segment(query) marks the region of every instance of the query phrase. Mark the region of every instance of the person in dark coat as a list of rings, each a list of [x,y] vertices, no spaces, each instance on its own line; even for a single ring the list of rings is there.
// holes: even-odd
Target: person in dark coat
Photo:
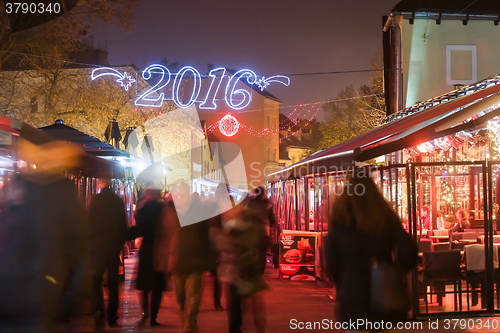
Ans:
[[[136,225],[128,229],[127,234],[127,239],[131,240],[142,236],[142,241],[139,253],[139,261],[137,273],[136,289],[142,290],[142,303],[143,315],[139,324],[143,325],[149,317],[150,319],[150,326],[156,326],[160,325],[157,321],[157,317],[162,297],[162,292],[166,290],[166,277],[164,272],[156,271],[153,267],[153,256],[155,245],[155,238],[159,225],[161,222],[164,208],[164,204],[161,200],[161,194],[160,190],[152,189],[147,189],[141,205],[142,207],[136,212]],[[149,316],[149,292],[151,292],[151,311]]]
[[[182,332],[198,332],[197,318],[201,302],[202,292],[202,274],[209,270],[209,263],[210,245],[208,235],[208,220],[203,221],[191,224],[181,227],[179,222],[175,223],[177,230],[173,230],[171,259],[170,260],[177,302],[182,315]],[[203,203],[196,201],[196,198],[191,195],[189,185],[185,183],[173,185],[172,190],[177,218],[186,221],[190,220],[195,221],[197,213],[203,209]]]
[[[358,176],[352,178],[348,181],[342,194],[335,202],[330,220],[326,251],[328,268],[337,287],[338,315],[339,321],[344,321],[363,319],[374,321],[404,320],[407,312],[402,311],[399,318],[385,317],[370,307],[371,295],[371,283],[370,274],[373,261],[392,262],[394,252],[398,264],[409,271],[417,262],[417,248],[409,234],[402,227],[397,216],[384,198],[371,178]]]
[[[24,160],[37,165],[37,169],[21,168],[21,174],[11,176],[10,181],[5,182],[1,192],[5,191],[0,200],[0,332],[55,332],[64,310],[70,310],[72,315],[76,314],[78,304],[82,304],[87,293],[85,286],[88,267],[84,266],[86,250],[88,249],[86,228],[74,181],[62,176],[62,170],[69,170],[78,164],[80,150],[65,143],[53,142],[43,145],[37,146],[27,143],[18,148],[19,156]],[[62,306],[64,300],[68,306],[63,310]]]
[[[269,245],[274,244],[277,240],[276,219],[273,210],[273,205],[271,201],[266,197],[264,187],[259,187],[255,189],[255,197],[248,201],[248,208],[254,210],[258,214],[260,222],[262,223],[267,232],[269,239]]]
[[[105,316],[104,307],[104,301],[102,288],[103,276],[107,269],[107,283],[109,294],[109,298],[107,310],[107,320],[110,327],[114,326],[118,318],[117,313],[119,304],[118,281],[120,259],[120,255],[125,239],[125,233],[127,229],[125,207],[122,199],[111,191],[109,180],[99,180],[98,187],[102,188],[100,193],[93,197],[89,207],[88,214],[91,236],[90,242],[91,250],[92,292],[92,310],[97,328],[103,328]]]

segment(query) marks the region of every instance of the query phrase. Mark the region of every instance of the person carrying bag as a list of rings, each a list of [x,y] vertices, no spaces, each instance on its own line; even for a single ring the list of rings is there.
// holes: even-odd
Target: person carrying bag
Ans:
[[[362,177],[355,174],[347,183],[342,195],[335,202],[330,219],[326,246],[327,266],[337,289],[336,297],[339,304],[337,316],[341,322],[361,319],[371,321],[394,321],[406,319],[409,308],[410,301],[406,278],[408,272],[417,262],[417,247],[410,236],[402,227],[398,217],[384,198],[371,178],[363,173]],[[347,189],[356,188],[355,194]]]

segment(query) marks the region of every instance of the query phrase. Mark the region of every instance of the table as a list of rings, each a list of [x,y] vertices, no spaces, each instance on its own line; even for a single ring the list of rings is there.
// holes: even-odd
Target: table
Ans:
[[[449,236],[448,235],[444,236],[437,236],[433,235],[431,236],[427,236],[431,239],[435,241],[433,242],[440,242],[441,240],[445,240],[445,241],[449,240]]]

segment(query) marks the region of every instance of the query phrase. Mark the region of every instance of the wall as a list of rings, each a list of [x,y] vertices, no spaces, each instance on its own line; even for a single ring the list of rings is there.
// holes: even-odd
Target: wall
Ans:
[[[454,90],[454,85],[446,83],[446,45],[475,45],[477,52],[477,81],[500,73],[500,26],[495,26],[492,21],[468,21],[468,25],[463,25],[462,21],[448,20],[443,20],[440,26],[433,20],[416,19],[411,26],[408,20],[403,20],[398,16],[398,23],[402,27],[403,51],[403,67],[404,97],[403,106],[407,107],[417,103]],[[424,33],[426,37],[424,42]]]
[[[253,187],[262,186],[266,180],[265,169],[268,174],[278,169],[279,147],[279,139],[277,130],[271,131],[270,135],[263,138],[250,134],[245,129],[240,127],[238,131],[234,136],[228,137],[222,135],[218,128],[213,131],[210,139],[211,141],[230,142],[238,145],[241,149],[245,165],[246,179],[242,176],[239,180],[242,188],[248,183]],[[224,100],[219,99],[215,110],[198,109],[200,120],[205,120],[207,128],[219,121],[224,115],[230,113],[242,124],[251,128],[259,130],[275,126],[277,127],[279,123],[279,101],[265,97],[253,89],[252,94],[252,100],[246,109],[239,110],[234,110],[227,106]],[[266,156],[268,148],[270,152],[270,157]],[[272,153],[276,149],[276,154]],[[201,86],[205,85],[204,81]]]

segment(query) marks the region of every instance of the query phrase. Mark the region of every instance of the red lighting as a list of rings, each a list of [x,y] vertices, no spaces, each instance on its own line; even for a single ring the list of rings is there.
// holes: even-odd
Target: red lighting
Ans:
[[[237,119],[233,116],[229,114],[227,114],[219,121],[218,125],[220,132],[224,135],[228,137],[230,137],[234,135],[238,132],[240,125],[240,124]]]

